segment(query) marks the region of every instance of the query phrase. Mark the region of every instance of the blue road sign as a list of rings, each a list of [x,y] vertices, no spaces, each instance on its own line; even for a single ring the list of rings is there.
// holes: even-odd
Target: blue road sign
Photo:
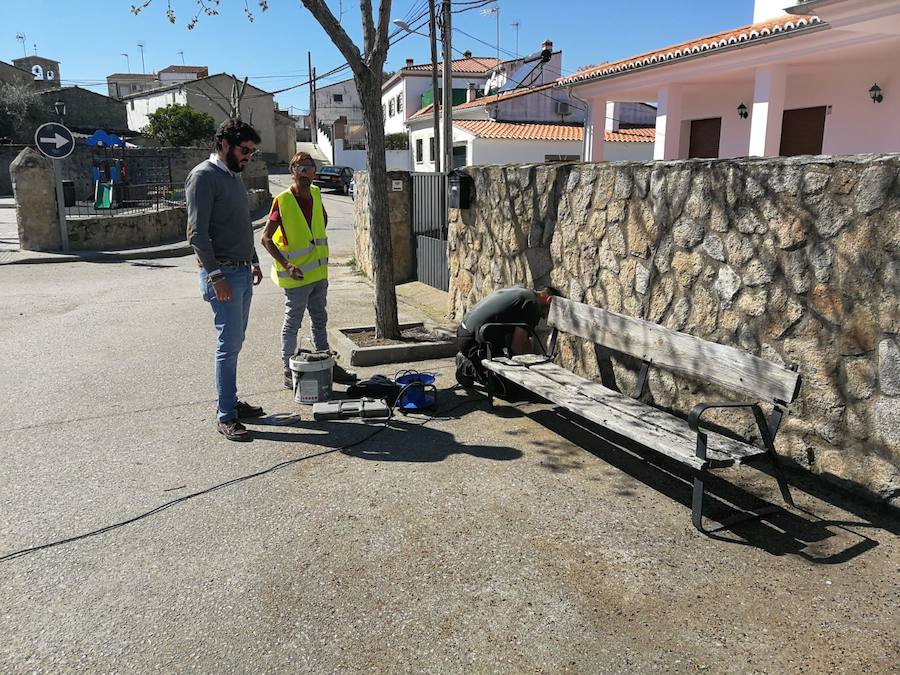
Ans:
[[[75,146],[74,137],[71,131],[61,124],[55,123],[46,123],[37,128],[35,135],[35,142],[39,151],[46,156],[52,159],[62,159],[69,156],[73,151]]]

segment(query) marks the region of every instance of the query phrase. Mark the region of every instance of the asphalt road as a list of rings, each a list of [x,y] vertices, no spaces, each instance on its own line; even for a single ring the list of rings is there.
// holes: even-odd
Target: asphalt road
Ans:
[[[371,368],[363,375],[412,367],[438,373],[438,415],[400,417],[387,428],[357,422],[314,423],[282,388],[278,350],[283,295],[268,279],[256,291],[239,374],[240,394],[269,411],[251,444],[230,443],[214,432],[213,329],[210,311],[200,298],[194,261],[187,257],[127,261],[0,265],[0,402],[0,673],[120,672],[476,672],[695,673],[892,672],[898,663],[899,523],[798,475],[791,478],[799,508],[708,538],[691,528],[689,477],[651,455],[616,447],[545,403],[487,406],[452,388],[452,360]],[[329,292],[331,322],[356,326],[373,318],[371,287],[344,266],[333,266]],[[772,477],[747,468],[709,482],[713,497],[748,507],[780,502]],[[404,303],[401,321],[421,317],[412,304]]]

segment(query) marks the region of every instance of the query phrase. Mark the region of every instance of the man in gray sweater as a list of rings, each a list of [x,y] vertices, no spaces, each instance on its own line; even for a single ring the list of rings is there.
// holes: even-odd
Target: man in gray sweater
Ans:
[[[228,119],[220,125],[215,136],[216,152],[190,172],[185,183],[188,222],[187,239],[197,255],[201,296],[212,308],[217,335],[215,378],[217,394],[217,430],[229,440],[251,441],[251,435],[239,418],[259,417],[264,414],[262,409],[238,400],[236,381],[238,357],[245,337],[252,295],[252,287],[260,283],[262,274],[254,244],[247,192],[240,175],[255,153],[261,137],[251,126],[237,119]]]

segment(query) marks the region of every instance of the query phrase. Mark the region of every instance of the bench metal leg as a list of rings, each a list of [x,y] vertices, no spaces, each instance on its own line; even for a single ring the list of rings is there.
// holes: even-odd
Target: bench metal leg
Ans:
[[[704,491],[704,484],[699,475],[694,477],[693,483],[692,504],[692,523],[697,530],[703,532],[702,514]]]
[[[775,506],[768,506],[752,512],[743,511],[728,519],[720,521],[709,521],[706,527],[703,523],[703,500],[705,491],[701,473],[694,477],[693,483],[692,506],[692,524],[699,532],[710,533],[729,528],[737,524],[775,513],[780,512],[782,508]]]

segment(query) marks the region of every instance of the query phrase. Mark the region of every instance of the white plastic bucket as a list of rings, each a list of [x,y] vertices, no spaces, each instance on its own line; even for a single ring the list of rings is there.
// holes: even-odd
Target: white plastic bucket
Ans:
[[[290,358],[289,362],[293,383],[294,401],[300,404],[309,405],[330,400],[332,395],[332,370],[335,363],[333,356],[324,352],[302,352]]]

